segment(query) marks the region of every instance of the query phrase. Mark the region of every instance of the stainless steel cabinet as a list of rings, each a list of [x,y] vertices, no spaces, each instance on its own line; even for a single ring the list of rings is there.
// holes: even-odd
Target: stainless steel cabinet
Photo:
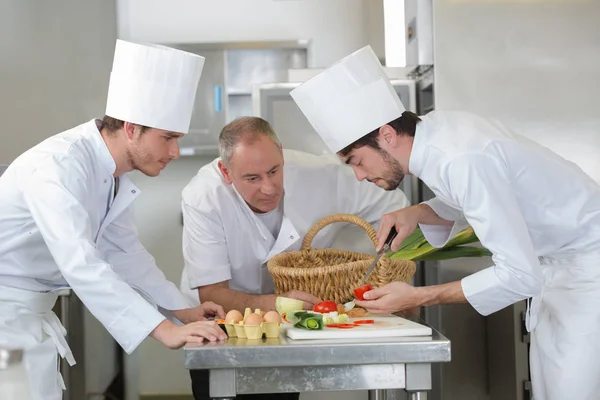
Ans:
[[[260,43],[230,43],[212,44],[206,43],[184,44],[168,44],[168,45],[206,57],[196,97],[189,133],[179,141],[182,155],[205,155],[216,156],[218,152],[218,136],[224,125],[236,118],[252,114],[252,87],[257,84],[280,81],[286,78],[288,68],[305,68],[307,61],[307,52],[302,43],[292,41],[288,42]]]
[[[290,92],[302,83],[271,83],[254,86],[252,95],[253,109],[253,115],[261,117],[270,122],[273,127],[278,134],[284,148],[299,150],[314,154],[330,154],[331,152],[292,99]],[[410,79],[394,79],[390,81],[407,110],[416,111],[416,90],[415,81]]]
[[[197,92],[191,120],[189,133],[179,140],[182,151],[182,155],[195,154],[199,152],[214,154],[218,151],[217,142],[218,134],[226,122],[226,105],[223,95],[225,88],[225,51],[217,49],[205,49],[199,45],[176,45],[175,47],[206,57]]]

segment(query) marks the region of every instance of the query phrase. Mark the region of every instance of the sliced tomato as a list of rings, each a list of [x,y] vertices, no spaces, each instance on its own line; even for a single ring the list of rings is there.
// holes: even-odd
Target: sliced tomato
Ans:
[[[364,300],[364,293],[368,292],[368,291],[372,290],[372,288],[371,284],[367,284],[363,286],[362,287],[356,288],[354,290],[355,297],[359,300]]]
[[[340,324],[336,327],[340,329],[348,329],[356,327],[358,325],[350,324]]]
[[[327,324],[326,327],[333,328],[338,328],[340,324],[338,323],[333,323],[331,324]]]
[[[324,301],[316,304],[314,305],[313,310],[314,312],[323,313],[327,313],[337,311],[337,305],[334,301],[328,300],[329,301]]]
[[[357,325],[374,324],[375,321],[371,319],[367,319],[369,320],[360,320],[354,321],[354,324]]]

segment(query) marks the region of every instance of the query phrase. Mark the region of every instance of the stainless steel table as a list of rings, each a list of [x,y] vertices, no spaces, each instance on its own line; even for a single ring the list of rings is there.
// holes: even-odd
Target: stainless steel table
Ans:
[[[330,340],[291,340],[282,334],[279,338],[254,340],[230,338],[225,341],[188,345],[184,349],[186,369],[210,369],[210,393],[212,398],[225,399],[234,397],[238,394],[348,390],[369,390],[369,399],[381,399],[386,397],[386,389],[403,389],[407,391],[411,400],[426,399],[426,392],[431,389],[431,364],[450,361],[450,341],[434,329],[432,336],[416,337]],[[423,324],[422,320],[416,321]]]

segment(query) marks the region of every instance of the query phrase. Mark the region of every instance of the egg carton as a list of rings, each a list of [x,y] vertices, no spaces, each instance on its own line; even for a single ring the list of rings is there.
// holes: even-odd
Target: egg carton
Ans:
[[[238,324],[224,324],[229,337],[244,339],[260,339],[264,336],[268,339],[279,338],[283,324],[275,322],[263,322],[259,325],[247,325],[241,320]]]

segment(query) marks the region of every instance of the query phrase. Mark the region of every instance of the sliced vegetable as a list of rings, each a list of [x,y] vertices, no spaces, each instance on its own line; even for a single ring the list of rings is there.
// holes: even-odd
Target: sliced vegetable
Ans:
[[[343,323],[349,320],[349,318],[347,314],[339,314],[336,312],[332,312],[324,314],[323,315],[323,320],[326,325],[328,324],[332,324]]]
[[[355,326],[356,325],[359,325],[374,324],[375,321],[373,319],[369,319],[367,320],[360,320],[354,321]]]
[[[293,318],[290,318],[290,323],[292,323],[294,327],[310,330],[318,330],[323,329],[324,325],[323,319],[323,315],[305,311],[297,311],[293,313]]]
[[[371,284],[367,284],[361,287],[357,288],[354,289],[354,291],[355,297],[359,300],[364,300],[364,293],[365,293],[371,290],[372,288]]]
[[[276,303],[275,305],[276,309],[280,314],[293,312],[294,311],[303,310],[304,304],[302,300],[299,300],[280,296],[276,298]]]
[[[342,329],[349,329],[354,328],[358,325],[350,324],[339,324],[337,327],[337,328]]]
[[[328,300],[329,301],[325,301],[315,304],[313,308],[313,311],[321,313],[337,312],[337,305],[334,301]]]

